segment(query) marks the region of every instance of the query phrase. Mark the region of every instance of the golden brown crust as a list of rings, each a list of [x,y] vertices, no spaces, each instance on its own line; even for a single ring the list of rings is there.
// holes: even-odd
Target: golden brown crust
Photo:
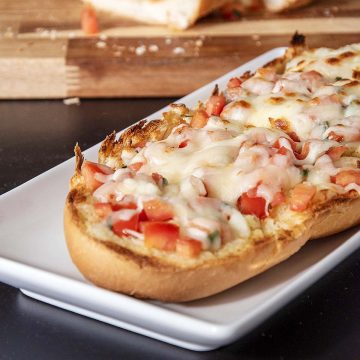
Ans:
[[[234,286],[262,272],[287,258],[301,248],[309,238],[310,234],[306,229],[311,228],[304,224],[302,234],[296,238],[289,236],[281,239],[271,238],[266,238],[248,245],[241,251],[231,256],[221,257],[216,257],[198,265],[183,267],[172,266],[158,259],[137,254],[119,245],[109,242],[105,242],[91,237],[86,231],[85,226],[78,213],[77,208],[78,203],[84,201],[84,196],[76,189],[72,189],[67,197],[64,214],[64,226],[67,245],[73,261],[85,277],[98,286],[138,297],[180,302],[198,299],[217,293]]]
[[[229,256],[211,259],[198,265],[183,267],[176,266],[165,262],[160,258],[141,255],[112,242],[99,240],[89,235],[77,211],[77,205],[85,200],[86,196],[77,189],[73,189],[69,193],[66,202],[64,214],[64,226],[67,245],[73,261],[85,277],[93,283],[101,287],[142,298],[147,298],[177,302],[188,301],[212,295],[234,286],[252,277],[285,260],[300,249],[310,238],[318,238],[338,232],[360,223],[360,198],[354,195],[339,197],[317,207],[312,220],[302,224],[300,231],[289,231],[280,238],[272,237],[266,237],[259,241],[252,242],[239,252]]]
[[[342,231],[359,224],[360,222],[360,196],[355,192],[351,192],[337,197],[319,205],[313,210],[315,220],[311,232],[311,238],[314,239],[331,235]]]
[[[100,147],[98,157],[99,163],[108,165],[113,168],[119,168],[123,166],[123,164],[121,156],[124,151],[130,151],[140,147],[143,147],[147,141],[155,141],[164,139],[169,135],[173,128],[184,122],[181,116],[186,114],[189,110],[182,104],[170,104],[170,111],[164,113],[162,120],[153,120],[149,122],[145,120],[140,121],[121,133],[119,139],[116,139],[116,134],[114,132],[106,137]]]

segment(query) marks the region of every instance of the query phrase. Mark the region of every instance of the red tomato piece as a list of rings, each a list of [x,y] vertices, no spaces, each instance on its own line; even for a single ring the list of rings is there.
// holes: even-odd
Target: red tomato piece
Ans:
[[[206,112],[209,116],[212,115],[219,116],[223,109],[226,104],[226,100],[224,95],[222,94],[215,94],[217,95],[212,95],[209,99],[206,106]]]
[[[291,139],[292,141],[296,142],[300,142],[300,138],[298,136],[294,131],[289,131],[291,132],[287,132],[287,134]]]
[[[282,146],[277,152],[277,153],[282,155],[286,155],[290,154],[290,152],[286,147]]]
[[[121,210],[124,209],[137,209],[137,204],[130,201],[122,200],[113,204],[112,205],[112,210],[115,211]]]
[[[353,183],[359,185],[360,185],[360,172],[355,170],[345,170],[340,172],[334,176],[331,177],[331,181],[336,184],[344,187],[348,185]]]
[[[98,216],[102,219],[106,219],[111,213],[113,211],[110,203],[95,203],[94,206],[94,208]]]
[[[261,219],[266,217],[266,209],[265,211],[266,202],[264,198],[255,196],[250,196],[248,191],[248,193],[243,193],[239,198],[237,202],[237,206],[240,212],[244,214],[254,215]]]
[[[163,201],[159,199],[153,199],[145,202],[144,203],[144,210],[147,217],[150,221],[163,221],[170,220],[172,219],[174,215],[172,206],[166,202]]]
[[[240,87],[242,82],[239,78],[235,77],[229,80],[227,84],[227,88],[235,88]]]
[[[142,222],[148,221],[149,220],[144,210],[144,208],[139,214],[139,222],[140,222],[139,226],[140,228],[141,226]],[[141,227],[140,229],[141,233],[142,231]]]
[[[115,234],[119,236],[130,236],[123,231],[127,229],[136,231],[138,230],[139,218],[139,214],[135,214],[128,220],[119,220],[112,224],[112,229]]]
[[[316,187],[310,184],[300,183],[295,186],[291,192],[289,202],[290,200],[290,206],[291,210],[296,211],[302,211],[308,208],[309,205],[316,192]]]
[[[328,136],[328,137],[329,140],[333,140],[338,142],[342,142],[344,141],[344,137],[341,135],[336,134],[334,131],[331,131]]]
[[[282,147],[283,147],[280,142],[280,139],[284,139],[289,143],[291,148],[294,151],[292,152],[296,152],[297,148],[297,146],[295,142],[291,139],[283,138],[285,137],[279,137],[281,138],[277,139],[273,145],[274,148],[279,149]]]
[[[176,251],[176,244],[180,236],[180,231],[177,225],[165,222],[152,222],[151,221],[143,223],[144,242],[146,247],[156,248],[161,250],[170,251]]]
[[[167,181],[161,174],[157,173],[152,173],[152,178],[158,186],[162,187],[163,186],[167,184]]]
[[[176,251],[180,254],[187,257],[195,257],[199,255],[199,254],[202,250],[202,246],[201,242],[198,241],[193,239],[187,238],[182,238],[177,241],[176,246]]]
[[[279,191],[281,192],[277,192],[274,196],[272,201],[271,202],[271,206],[273,206],[273,207],[278,205],[284,202],[285,201],[285,197],[283,193],[283,192]]]
[[[86,6],[85,6],[81,14],[81,27],[83,31],[86,35],[91,35],[96,34],[99,32],[99,28],[96,13],[94,9],[89,5],[88,5]]]
[[[86,186],[91,190],[94,191],[100,186],[103,184],[103,183],[95,178],[95,175],[98,173],[102,174],[107,175],[113,174],[114,172],[110,167],[92,162],[88,161],[84,161],[84,162],[81,168],[81,173],[84,178]]]
[[[183,148],[187,146],[189,142],[189,140],[185,140],[181,142],[178,147],[181,148]]]
[[[308,156],[310,149],[310,144],[309,142],[305,142],[303,145],[300,153],[294,152],[295,155],[298,160],[303,160]]]
[[[128,165],[128,168],[134,171],[139,171],[140,169],[144,164],[143,162],[138,162]]]
[[[333,161],[335,161],[341,158],[342,154],[347,150],[347,147],[345,146],[341,146],[337,147],[332,147],[325,153],[330,156]]]
[[[199,110],[196,110],[191,120],[190,125],[193,128],[200,129],[198,128],[203,128],[207,124],[209,116],[206,111],[202,109],[197,109]]]

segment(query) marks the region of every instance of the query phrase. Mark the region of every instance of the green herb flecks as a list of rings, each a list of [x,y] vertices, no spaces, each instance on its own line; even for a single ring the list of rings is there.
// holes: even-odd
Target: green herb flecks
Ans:
[[[215,230],[215,231],[208,235],[208,239],[212,244],[219,238],[220,234],[219,230]]]
[[[302,169],[302,174],[304,178],[307,178],[309,173],[309,169]]]

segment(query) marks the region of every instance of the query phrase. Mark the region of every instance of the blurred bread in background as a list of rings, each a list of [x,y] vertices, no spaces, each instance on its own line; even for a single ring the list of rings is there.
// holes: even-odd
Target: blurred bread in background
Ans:
[[[87,0],[84,2],[91,5],[96,9],[108,12],[115,15],[150,24],[166,25],[176,29],[185,29],[191,26],[200,18],[216,10],[220,10],[225,19],[231,19],[241,14],[256,11],[261,11],[280,12],[289,9],[304,6],[313,0],[214,0]]]

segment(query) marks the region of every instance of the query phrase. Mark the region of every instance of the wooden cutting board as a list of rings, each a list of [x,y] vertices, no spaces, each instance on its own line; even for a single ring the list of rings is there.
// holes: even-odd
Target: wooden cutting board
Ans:
[[[313,47],[323,46],[336,47],[353,42],[360,42],[360,0],[319,0],[308,7],[281,14],[256,14],[231,22],[224,22],[220,16],[213,15],[204,19],[187,31],[175,31],[159,26],[150,26],[117,19],[107,14],[98,14],[102,32],[96,37],[85,37],[79,28],[82,3],[76,0],[0,0],[0,98],[51,98],[86,97],[179,96],[188,93],[273,47],[286,46],[295,30],[305,34],[309,45]]]

